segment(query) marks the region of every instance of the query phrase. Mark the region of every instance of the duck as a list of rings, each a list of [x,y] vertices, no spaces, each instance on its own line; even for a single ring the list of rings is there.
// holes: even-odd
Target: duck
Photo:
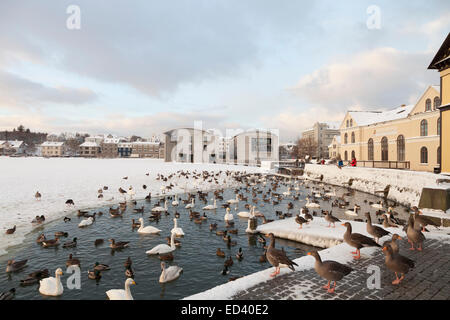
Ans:
[[[298,214],[297,213],[295,220],[295,222],[299,224],[300,225],[299,229],[302,229],[302,225],[308,222],[305,218],[302,217]]]
[[[64,216],[63,221],[66,223],[71,221],[71,218],[65,217]]]
[[[128,257],[124,264],[125,268],[127,268],[131,267],[132,263],[132,261],[130,257]]]
[[[414,220],[412,216],[411,216],[408,221],[407,229],[406,233],[407,235],[408,241],[411,245],[410,251],[411,250],[415,250],[415,246],[416,242],[418,245],[417,251],[422,251],[423,248],[422,248],[425,237],[421,231],[416,229],[414,226]]]
[[[280,250],[275,248],[275,237],[273,233],[269,233],[269,237],[271,241],[267,250],[266,255],[267,259],[271,265],[275,267],[275,271],[269,276],[273,277],[279,274],[280,272],[280,268],[283,267],[287,267],[293,271],[295,270],[294,266],[298,266],[296,263],[289,259],[284,251],[285,250]]]
[[[242,248],[239,248],[238,253],[237,252],[236,257],[238,261],[242,261],[244,257],[243,258],[243,253]]]
[[[180,247],[181,245],[181,241],[177,239],[174,239],[174,242],[176,247]],[[170,247],[171,240],[171,236],[170,238],[169,236],[165,238],[167,242],[167,243]]]
[[[341,222],[340,220],[332,215],[332,211],[329,212],[327,211],[324,212],[325,216],[325,220],[329,223],[327,227],[330,227],[332,223],[333,224],[333,228],[335,228],[335,223],[337,222]]]
[[[160,244],[154,247],[150,250],[146,251],[147,256],[148,255],[161,254],[165,254],[170,252],[175,251],[176,248],[174,240],[175,240],[175,235],[173,232],[171,235],[171,242],[170,246],[166,244]]]
[[[97,239],[94,241],[94,245],[97,246],[101,244],[103,244],[104,240],[102,239]]]
[[[224,265],[224,267],[221,272],[222,275],[228,275],[230,272],[229,268],[227,267],[229,266]]]
[[[378,226],[374,225],[372,225],[370,213],[368,211],[365,215],[367,219],[366,230],[369,234],[373,236],[376,242],[378,243],[380,237],[381,238],[382,237],[390,234],[390,232]]]
[[[16,225],[13,226],[15,227],[6,230],[6,234],[13,234],[16,230]]]
[[[63,248],[72,248],[77,246],[77,237],[75,237],[74,236],[73,241],[68,241],[63,244]]]
[[[13,260],[8,260],[6,269],[6,273],[19,271],[27,266],[27,263],[28,259],[24,259],[26,260],[17,261]]]
[[[14,298],[15,296],[16,289],[14,288],[12,288],[8,291],[0,293],[0,300],[10,300]]]
[[[125,274],[127,278],[131,278],[134,279],[134,272],[131,267],[131,266],[127,268],[126,267]]]
[[[225,260],[224,265],[224,266],[231,267],[233,264],[234,263],[232,258],[230,255],[229,258]]]
[[[110,270],[110,269],[109,265],[103,264],[98,263],[100,262],[95,262],[93,269],[99,271],[106,271]]]
[[[27,278],[23,279],[20,280],[20,284],[21,286],[25,286],[32,285],[37,283],[42,279],[48,277],[49,275],[48,269],[42,269],[44,270],[40,270],[30,273]]]
[[[135,219],[132,219],[132,229],[139,228],[141,224],[140,222],[136,222]]]
[[[386,228],[397,228],[400,227],[396,224],[390,221],[389,220],[386,214],[384,214],[382,215],[383,221],[383,227]]]
[[[345,214],[352,216],[358,216],[358,210],[359,210],[358,206],[355,205],[353,209],[347,209],[345,212]]]
[[[101,279],[102,275],[101,276],[101,271],[97,270],[90,271],[89,269],[88,273],[88,277],[89,279],[99,281]]]
[[[217,225],[218,227],[217,223],[211,223],[209,228],[211,232],[212,231],[217,230]]]
[[[383,209],[382,201],[379,201],[379,202],[371,204],[372,207],[378,209]]]
[[[173,261],[174,257],[172,253],[171,252],[167,254],[159,255],[159,259],[162,261]]]
[[[35,194],[35,196],[36,200],[40,200],[42,196],[40,192],[38,190]]]
[[[421,217],[422,212],[417,207],[413,207],[414,212],[415,210],[414,217],[414,228],[420,230],[421,228],[423,233],[424,232],[427,225],[432,225],[437,228],[440,227],[440,224],[434,221],[428,217],[422,215]]]
[[[140,207],[142,208],[135,208],[132,210],[136,213],[144,213],[144,206]]]
[[[320,256],[317,251],[311,251],[306,254],[315,257],[315,264],[314,268],[317,274],[329,281],[328,282],[327,286],[323,286],[324,290],[326,288],[328,293],[334,293],[336,286],[336,282],[341,280],[344,277],[353,271],[353,269],[345,265],[335,261],[330,260],[322,261]],[[331,281],[334,281],[334,285],[331,289]]]
[[[144,226],[144,220],[143,218],[139,218],[140,226],[137,232],[143,234],[157,234],[161,232],[161,230],[155,227],[151,226]]]
[[[61,281],[61,277],[63,274],[63,272],[61,268],[57,268],[55,272],[55,277],[48,277],[41,280],[40,279],[40,283],[39,292],[44,295],[51,296],[58,296],[62,295],[64,290]]]
[[[176,206],[175,207],[179,205],[179,201],[175,198],[176,199],[172,201],[172,206]]]
[[[230,213],[230,208],[227,208],[226,211],[226,213],[224,217],[224,221],[232,221],[234,219],[233,214]]]
[[[217,256],[221,257],[225,257],[225,252],[223,251],[219,248],[217,248],[216,253]]]
[[[43,234],[44,233],[40,234],[36,240],[36,241],[38,244],[42,244],[42,241],[43,243],[46,239],[45,235]]]
[[[232,246],[236,246],[237,244],[237,242],[236,241],[232,241],[231,238],[231,237],[232,236],[228,235],[226,240],[227,244],[228,247]]]
[[[360,259],[360,249],[364,247],[381,247],[379,244],[372,239],[368,237],[358,233],[352,233],[352,227],[350,223],[346,222],[341,226],[345,226],[347,229],[344,235],[344,241],[349,245],[355,248],[356,248],[356,252],[350,252],[353,254],[358,254],[352,258],[356,259]]]
[[[175,218],[173,219],[174,225],[175,226],[171,229],[171,233],[174,233],[176,237],[183,237],[185,235],[182,228],[178,227],[177,224],[177,219]]]
[[[385,241],[383,244],[383,246],[387,244],[389,244],[392,249],[394,253],[398,253],[399,251],[399,247],[397,243],[397,240],[401,240],[404,239],[397,234],[393,234],[391,240]]]
[[[125,289],[113,289],[106,291],[106,294],[110,301],[111,300],[134,300],[131,294],[130,286],[132,285],[136,285],[136,281],[130,278],[126,278],[128,279],[125,282]]]
[[[159,279],[159,283],[165,283],[176,280],[178,278],[179,278],[183,271],[183,268],[182,268],[178,266],[171,266],[167,268],[164,262],[161,262],[161,269],[162,271]]]
[[[90,217],[89,218],[82,220],[78,225],[79,228],[83,228],[93,224],[94,220],[94,218]]]
[[[121,241],[117,242],[116,243],[115,239],[109,239],[110,243],[111,241],[110,247],[113,249],[121,249],[127,247],[128,247],[129,242],[122,242],[124,241],[120,242]]]
[[[56,237],[53,239],[47,239],[43,241],[42,242],[42,246],[45,247],[54,247],[59,246],[60,242],[59,244],[59,239],[60,238]]]
[[[66,262],[66,267],[72,266],[76,265],[80,267],[80,263],[79,259],[75,258],[74,259],[72,254],[70,254],[68,260]]]
[[[391,284],[395,285],[399,284],[404,278],[406,273],[408,273],[410,269],[414,268],[415,262],[412,260],[401,255],[397,253],[395,254],[389,244],[384,245],[382,250],[385,255],[385,261],[386,267],[390,270],[395,272],[396,278]],[[398,273],[400,273],[402,277],[398,278]]]
[[[68,235],[68,233],[66,232],[59,231],[54,233],[55,237],[67,237]]]

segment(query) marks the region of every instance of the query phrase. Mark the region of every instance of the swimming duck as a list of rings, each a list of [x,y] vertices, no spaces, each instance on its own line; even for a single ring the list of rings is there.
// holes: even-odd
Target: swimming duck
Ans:
[[[181,245],[181,241],[176,239],[174,239],[174,242],[176,247],[180,247]],[[171,237],[167,237],[165,238],[168,244],[169,246],[171,242]]]
[[[101,276],[101,271],[97,270],[90,271],[89,269],[88,274],[88,278],[92,280],[96,280],[97,282],[101,279],[102,275]]]
[[[74,236],[73,241],[69,241],[64,243],[63,246],[63,248],[71,248],[76,247],[77,243],[77,237],[75,237]]]
[[[97,262],[96,261],[93,268],[95,269],[93,270],[104,271],[110,270],[110,269],[109,265],[103,264],[101,264]]]
[[[109,239],[110,243],[111,241],[110,247],[113,249],[121,249],[127,247],[128,247],[129,242],[116,242],[115,239]]]
[[[63,221],[66,223],[71,221],[71,219],[67,217],[64,217]]]
[[[46,238],[44,234],[43,233],[39,235],[36,241],[38,244],[42,244],[41,243],[46,240]]]
[[[235,246],[237,245],[237,241],[233,241],[232,242],[231,237],[229,234],[227,237],[227,246]]]
[[[231,256],[229,256],[229,258],[225,260],[224,265],[224,266],[231,267],[233,264],[233,260]]]
[[[269,236],[271,240],[270,244],[267,250],[266,255],[267,259],[271,265],[275,267],[275,271],[269,276],[273,277],[279,274],[280,272],[280,268],[283,267],[287,267],[293,271],[295,270],[293,265],[298,266],[297,264],[289,259],[284,251],[276,249],[275,246],[275,237],[273,233],[270,233]]]
[[[159,259],[162,261],[173,261],[174,257],[172,253],[171,252],[167,254],[159,255]]]
[[[40,283],[39,292],[44,295],[53,296],[58,296],[62,295],[64,290],[61,281],[60,277],[63,275],[62,269],[58,268],[55,272],[55,277],[48,277],[41,280],[40,279]]]
[[[130,257],[128,257],[124,264],[125,268],[130,268],[132,264],[132,261]]]
[[[141,222],[135,222],[135,219],[132,219],[132,229],[139,228],[141,224],[139,223]]]
[[[38,283],[41,279],[48,277],[49,275],[48,269],[42,269],[44,270],[40,270],[30,273],[27,278],[23,279],[20,280],[21,287],[22,286],[26,286]]]
[[[20,270],[26,267],[26,262],[27,264],[28,259],[24,259],[26,260],[17,261],[13,260],[8,260],[6,270],[7,274],[9,272],[15,272]]]
[[[47,239],[43,241],[42,242],[42,246],[45,247],[54,247],[59,246],[60,242],[59,244],[59,238],[57,237],[54,238],[56,239]]]
[[[15,296],[16,289],[14,288],[13,288],[8,291],[0,293],[0,300],[10,300],[14,298]]]
[[[336,286],[336,282],[340,280],[354,270],[347,266],[335,261],[329,260],[322,262],[320,255],[317,251],[312,251],[307,254],[314,257],[316,261],[314,269],[320,276],[328,280],[328,285],[322,288],[327,289],[328,293],[334,293]],[[330,285],[331,281],[334,281],[334,286],[332,289]]]
[[[67,237],[68,235],[68,233],[66,232],[59,231],[54,233],[55,237]]]
[[[184,269],[178,266],[171,266],[167,268],[166,267],[164,262],[161,262],[161,268],[162,272],[160,276],[159,281],[160,283],[164,283],[169,282],[175,280],[180,276]]]
[[[94,245],[97,246],[101,244],[103,244],[104,240],[102,239],[97,239],[94,241]]]
[[[360,259],[360,249],[364,247],[381,247],[379,244],[372,239],[368,237],[358,233],[352,233],[352,228],[351,223],[347,222],[341,225],[346,226],[347,230],[344,235],[344,241],[349,245],[355,248],[356,248],[356,252],[350,252],[353,254],[358,254],[352,258],[356,259]]]
[[[236,255],[236,259],[237,257],[238,261],[242,261],[243,259],[243,253],[242,248],[239,248],[238,253]]]
[[[74,259],[72,254],[70,254],[68,260],[66,262],[66,267],[72,266],[76,265],[80,267],[80,263],[79,259],[75,258]]]
[[[136,285],[136,283],[133,279],[129,278],[125,281],[125,289],[112,289],[107,291],[106,293],[110,301],[111,300],[133,300],[130,289],[130,285]]]
[[[223,251],[219,248],[217,248],[216,253],[217,256],[221,257],[225,257],[225,252]]]
[[[127,268],[126,269],[125,274],[127,278],[131,278],[134,279],[134,272],[131,267],[131,266]]]
[[[224,265],[224,267],[222,271],[221,272],[222,275],[228,275],[230,272],[229,268],[227,267],[229,266]]]

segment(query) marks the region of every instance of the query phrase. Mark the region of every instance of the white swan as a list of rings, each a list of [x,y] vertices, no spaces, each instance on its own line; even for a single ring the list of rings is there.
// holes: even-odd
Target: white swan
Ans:
[[[308,208],[320,208],[320,205],[316,203],[312,202],[309,202],[310,199],[309,198],[305,198],[307,199],[307,202],[305,206]]]
[[[352,216],[358,216],[357,212],[358,210],[358,208],[355,204],[354,209],[349,209],[345,211],[345,214]]]
[[[175,218],[173,219],[174,223],[174,227],[171,231],[172,234],[175,234],[175,236],[180,237],[184,236],[185,235],[182,229],[183,228],[178,227],[177,224],[177,219]]]
[[[167,212],[168,209],[167,204],[167,200],[165,200],[164,205],[164,207],[159,206],[157,207],[152,208],[151,211],[154,212]]]
[[[229,199],[227,202],[227,203],[232,204],[237,204],[239,201],[239,197],[237,193],[235,199]]]
[[[151,226],[145,226],[144,228],[144,220],[143,218],[139,218],[140,226],[137,232],[143,234],[155,234],[161,232],[161,230],[155,227]]]
[[[172,206],[178,206],[179,204],[179,203],[176,197],[174,201],[172,201]]]
[[[234,218],[232,214],[230,212],[230,208],[227,208],[226,211],[226,215],[225,213],[224,220],[227,221],[232,221]]]
[[[254,216],[254,208],[256,207],[252,206],[250,211],[243,211],[238,213],[237,215],[242,218],[249,218],[253,216]]]
[[[160,283],[164,283],[175,280],[176,279],[180,276],[184,269],[178,266],[171,266],[167,268],[166,267],[164,262],[161,262],[161,268],[162,272],[160,276],[159,281]]]
[[[90,217],[88,218],[83,220],[79,223],[78,227],[80,227],[80,228],[88,226],[92,224],[94,220],[94,218]]]
[[[174,240],[175,236],[175,235],[173,232],[171,235],[171,244],[170,246],[166,244],[160,244],[156,246],[150,250],[146,251],[146,254],[150,255],[159,254],[164,254],[169,253],[175,251],[176,248]]]
[[[212,206],[211,204],[204,207],[203,206],[203,210],[213,210],[217,209],[216,200],[217,199],[214,199],[214,203]]]
[[[108,296],[109,300],[134,300],[131,294],[130,287],[130,285],[136,285],[136,283],[133,279],[129,278],[125,281],[125,289],[113,289],[106,291],[106,295]]]
[[[186,209],[190,209],[194,207],[194,200],[193,197],[191,203],[187,204],[185,207]]]
[[[381,200],[380,202],[372,204],[371,206],[374,208],[379,209],[383,209],[383,206]]]
[[[63,273],[61,268],[57,268],[55,272],[55,277],[50,277],[40,280],[40,283],[39,292],[44,295],[51,296],[58,296],[62,295],[64,290],[60,278]]]

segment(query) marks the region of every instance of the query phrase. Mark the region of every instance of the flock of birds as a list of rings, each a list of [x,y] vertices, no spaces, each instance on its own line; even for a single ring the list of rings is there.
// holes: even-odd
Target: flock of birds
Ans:
[[[238,211],[239,205],[243,203],[246,210],[237,212],[237,217],[248,218],[247,232],[253,233],[252,223],[260,218],[263,224],[273,221],[268,219],[257,208],[269,203],[274,206],[281,205],[282,200],[289,200],[286,213],[280,210],[274,211],[278,220],[293,216],[294,202],[300,200],[300,185],[310,188],[308,184],[300,180],[291,180],[274,176],[270,177],[238,171],[200,172],[192,172],[180,170],[167,176],[158,173],[156,178],[165,184],[161,189],[159,199],[150,210],[149,223],[160,221],[162,215],[174,215],[171,235],[165,239],[167,243],[162,243],[146,251],[146,255],[158,255],[161,261],[161,271],[159,282],[164,283],[176,280],[183,273],[183,268],[175,265],[167,267],[165,262],[174,260],[173,254],[181,244],[181,238],[186,235],[178,224],[179,214],[177,208],[182,206],[189,211],[189,218],[193,223],[200,224],[207,222],[206,211],[215,211],[220,208],[227,209],[223,219],[223,228],[219,229],[219,223],[210,223],[209,230],[222,237],[229,249],[237,245],[232,236],[240,231],[235,227],[233,211]],[[394,216],[395,212],[390,208],[384,213],[382,203],[370,203],[368,204],[377,209],[376,215],[381,217],[379,221],[383,227],[372,224],[370,213],[364,213],[367,220],[367,231],[373,238],[352,231],[351,222],[342,223],[347,228],[343,238],[346,243],[356,249],[354,259],[360,259],[360,250],[365,247],[381,247],[386,256],[386,267],[395,272],[396,278],[392,283],[399,284],[409,270],[414,267],[414,262],[400,254],[397,240],[402,238],[395,233],[391,240],[379,245],[379,239],[391,233],[383,228],[399,227],[402,222]],[[355,205],[349,210],[350,203],[344,198],[351,195],[351,190],[340,197],[336,197],[336,190],[320,190],[313,188],[311,194],[306,198],[307,202],[295,216],[295,221],[302,229],[304,224],[308,224],[320,213],[328,223],[329,228],[342,221],[334,216],[331,210],[320,210],[319,200],[331,202],[331,207],[346,209],[345,214],[352,216],[358,215],[361,206]],[[39,284],[39,292],[44,295],[59,296],[65,291],[61,282],[62,268],[56,268],[55,277],[50,277],[48,269],[38,270],[29,274],[21,281],[21,285]],[[267,235],[270,239],[270,243],[267,247],[264,235],[258,234],[258,241],[262,243],[264,251],[258,261],[269,262],[276,270],[269,276],[274,277],[280,273],[280,268],[285,267],[295,270],[296,263],[289,258],[284,250],[275,248],[275,237],[272,233]],[[335,291],[336,283],[353,269],[335,261],[322,261],[317,251],[312,251],[307,253],[316,259],[315,270],[322,277],[328,280],[328,285],[324,287],[331,293]],[[414,207],[414,211],[404,228],[413,251],[417,243],[417,250],[421,251],[425,238],[423,234],[427,225],[437,226],[432,220],[420,215],[420,210]],[[210,191],[186,192],[186,200],[177,195],[168,194],[176,185],[175,178],[197,181],[205,181],[218,187],[213,193],[213,198],[209,198]],[[112,300],[128,300],[133,299],[130,286],[136,284],[131,257],[124,262],[126,280],[123,289],[113,289],[106,292],[107,297]],[[134,190],[131,185],[127,191],[122,188],[118,190],[124,200],[117,208],[109,207],[110,218],[121,217],[130,202],[134,206],[133,212],[142,214],[145,210],[144,206],[137,209]],[[62,237],[67,237],[68,233],[56,232],[54,238],[49,239],[41,233],[35,242],[44,248],[60,246]],[[143,217],[136,220],[132,218],[132,226],[139,234],[160,234],[161,230],[156,227],[144,224]],[[77,210],[77,216],[84,219],[77,224],[80,229],[93,225],[97,218],[103,215],[101,211],[89,215],[87,211]],[[110,266],[96,262],[88,272],[89,279],[100,281],[103,272],[110,270]],[[229,178],[240,186],[234,188],[235,197],[224,201],[223,188]],[[27,260],[18,261],[9,260],[5,272],[18,272],[27,266]],[[111,239],[109,247],[113,250],[120,250],[128,247],[130,242]],[[231,255],[224,261],[222,275],[229,274],[234,260]],[[65,266],[80,266],[80,261],[70,254]],[[10,299],[14,297],[15,288],[0,294],[0,299]],[[65,248],[73,248],[77,246],[77,237],[61,244]],[[239,261],[244,260],[244,252],[240,247],[234,257]],[[45,216],[36,216],[32,223],[38,225],[45,221]],[[226,253],[218,247],[215,254],[219,257],[226,258]],[[202,207],[203,213],[195,211],[197,202],[206,204]],[[108,190],[107,185],[97,191],[99,198],[103,198],[103,191]],[[17,230],[15,226],[5,232],[11,235]],[[152,196],[150,192],[144,199],[148,202],[152,202]],[[67,199],[66,205],[75,206],[73,199]],[[278,194],[277,189],[286,186],[288,190]],[[96,239],[94,245],[102,244],[105,239]],[[38,202],[42,196],[38,191],[34,196]],[[64,223],[70,223],[72,219],[64,216]],[[329,284],[334,280],[334,288]],[[147,185],[141,186],[146,191]],[[231,281],[240,277],[232,277]],[[227,176],[221,180],[222,175]]]

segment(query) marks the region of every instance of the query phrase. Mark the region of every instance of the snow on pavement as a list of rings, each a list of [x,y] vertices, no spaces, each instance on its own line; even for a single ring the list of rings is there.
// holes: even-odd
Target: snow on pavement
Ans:
[[[198,182],[182,178],[181,180],[174,179],[166,183],[155,179],[158,173],[165,175],[181,170],[185,170],[201,172],[205,170],[218,172],[228,170],[235,171],[260,172],[260,168],[243,166],[215,164],[169,163],[159,159],[115,159],[53,158],[47,159],[38,157],[28,158],[20,158],[0,157],[0,255],[6,253],[6,248],[10,246],[20,244],[28,233],[33,229],[31,222],[36,215],[45,215],[46,223],[70,214],[79,209],[84,209],[116,204],[125,198],[118,193],[119,186],[127,191],[131,185],[136,192],[135,199],[143,199],[150,191],[154,197],[161,192],[161,186],[165,186],[172,182],[179,185],[173,189],[171,193],[181,193],[194,187],[204,190],[212,187],[217,188],[217,184],[212,185],[206,182]],[[229,178],[224,186],[222,183],[227,175],[223,173],[220,179],[220,187],[232,186],[233,182]],[[97,190],[108,185],[108,190],[103,192],[104,198],[99,200]],[[14,235],[6,235],[5,230],[14,226],[18,227]],[[66,199],[73,199],[76,207],[68,208],[65,204]],[[42,199],[38,202],[34,196],[38,190],[42,195]],[[146,184],[146,191],[142,186]]]

